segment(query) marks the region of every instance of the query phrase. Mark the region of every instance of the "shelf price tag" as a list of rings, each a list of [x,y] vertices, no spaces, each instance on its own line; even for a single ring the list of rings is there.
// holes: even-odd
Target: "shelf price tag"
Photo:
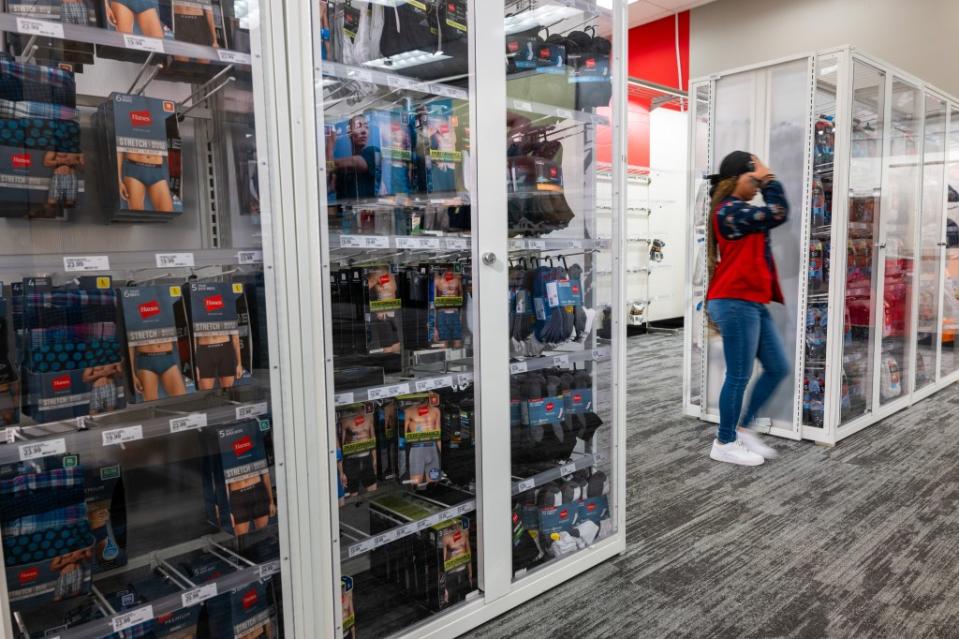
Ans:
[[[545,250],[547,245],[546,240],[536,239],[531,240],[526,240],[526,248],[536,250]]]
[[[339,406],[340,405],[346,405],[354,403],[354,394],[351,392],[343,392],[345,393],[334,394],[334,403]]]
[[[155,255],[156,261],[156,266],[159,268],[184,267],[195,267],[194,253],[159,253]]]
[[[347,73],[349,79],[361,82],[373,83],[373,76],[372,72],[368,70],[358,69],[354,69]]]
[[[556,116],[566,119],[573,119],[573,113],[569,110],[561,108],[557,108],[555,111]]]
[[[518,110],[525,111],[529,112],[533,110],[532,104],[527,101],[515,100],[513,101],[514,107]]]
[[[472,383],[474,378],[472,373],[465,373],[457,375],[457,386],[464,386],[470,383]]]
[[[58,439],[50,440],[34,443],[20,445],[19,450],[19,456],[21,461],[26,461],[41,458],[48,456],[66,454],[66,446],[65,439],[60,438]]]
[[[536,487],[536,483],[534,478],[530,478],[517,483],[516,486],[516,493],[519,494],[526,492]]]
[[[237,262],[240,264],[255,264],[263,262],[263,252],[258,250],[252,250],[250,251],[239,251],[237,254]]]
[[[16,442],[16,437],[17,427],[9,427],[4,429],[4,438],[7,444],[12,444]]]
[[[405,78],[392,74],[388,74],[387,79],[387,83],[388,87],[395,90],[400,89],[406,89],[411,86],[411,82]]]
[[[207,413],[196,413],[181,417],[173,418],[169,421],[171,433],[176,433],[206,427],[208,422]]]
[[[400,384],[369,389],[368,396],[370,400],[375,400],[393,397],[410,393],[410,387],[408,383]]]
[[[561,476],[565,476],[573,474],[577,469],[576,463],[574,461],[573,463],[569,463],[561,466],[560,469]]]
[[[63,258],[65,272],[79,272],[110,271],[109,256],[101,255],[103,256],[72,256]]]
[[[510,373],[515,374],[528,371],[528,366],[526,362],[515,362],[510,364]]]
[[[470,240],[467,238],[446,238],[446,248],[452,250],[469,250],[470,246]]]
[[[379,547],[386,544],[390,543],[394,541],[398,538],[398,530],[391,530],[379,535],[374,538],[374,543],[375,547]]]
[[[340,246],[344,248],[390,248],[390,244],[389,237],[381,236],[349,235],[344,235],[340,237]]]
[[[164,47],[162,39],[127,34],[123,34],[124,48],[159,53],[164,53]]]
[[[142,425],[136,425],[127,427],[102,431],[102,446],[118,445],[143,439],[143,429]]]
[[[440,388],[444,388],[453,386],[453,380],[452,376],[448,376],[444,377],[432,378],[416,381],[414,387],[417,392],[431,391]]]
[[[226,63],[244,64],[247,65],[251,64],[251,56],[245,53],[224,49],[217,49],[217,56],[220,61]]]
[[[561,356],[555,356],[553,359],[553,365],[557,367],[568,367],[570,364],[570,359],[568,355],[563,355]]]
[[[17,32],[26,35],[31,35],[50,37],[60,39],[64,39],[64,32],[62,24],[41,20],[22,18],[16,18]]]
[[[456,509],[456,516],[460,516],[464,515],[469,512],[475,510],[475,502],[471,501],[460,505]]]
[[[142,607],[113,617],[112,621],[112,625],[114,632],[122,632],[122,631],[146,622],[152,620],[154,616],[152,605],[147,605]]]
[[[272,560],[259,566],[259,578],[261,581],[266,579],[279,572],[280,570],[280,563],[278,559],[276,560]]]
[[[245,419],[266,414],[268,409],[268,405],[265,401],[252,404],[237,406],[235,414],[237,420]]]
[[[373,549],[373,540],[370,539],[351,545],[348,550],[348,557],[351,558],[361,555]]]
[[[416,533],[417,529],[416,524],[409,524],[396,529],[396,537],[397,539],[405,537]]]
[[[187,608],[217,596],[217,584],[213,582],[185,592],[181,596],[182,607]]]
[[[418,237],[398,237],[396,240],[396,247],[399,249],[440,249],[440,242],[439,238]]]

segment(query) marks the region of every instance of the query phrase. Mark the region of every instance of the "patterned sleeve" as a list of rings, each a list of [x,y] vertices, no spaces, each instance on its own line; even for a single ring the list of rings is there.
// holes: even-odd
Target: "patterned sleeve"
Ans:
[[[789,208],[781,183],[773,180],[762,191],[766,206],[756,206],[738,199],[728,200],[717,213],[720,233],[726,240],[737,240],[749,234],[763,232],[778,227],[787,221]]]

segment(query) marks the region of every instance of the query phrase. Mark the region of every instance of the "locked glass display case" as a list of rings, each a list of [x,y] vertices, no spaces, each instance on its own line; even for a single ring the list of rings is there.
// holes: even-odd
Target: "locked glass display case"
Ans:
[[[799,285],[774,312],[785,313],[781,333],[801,375],[779,390],[790,407],[789,414],[770,416],[769,432],[786,437],[810,439],[833,444],[957,380],[952,362],[955,295],[950,258],[949,228],[955,229],[954,144],[953,98],[918,79],[857,50],[843,48],[727,73],[690,86],[707,116],[695,126],[707,143],[708,166],[715,167],[730,147],[723,142],[733,138],[738,145],[762,143],[764,132],[748,121],[757,98],[752,88],[790,65],[805,71],[796,88],[811,108],[796,114],[807,132],[787,146],[790,153],[804,149],[805,166],[791,172],[795,190],[788,190],[796,233],[773,231],[773,250],[786,288],[790,289],[793,273],[799,274]],[[722,383],[721,341],[702,327],[687,338],[686,411],[710,420],[719,419],[711,402]],[[691,279],[688,317],[705,325],[701,300],[709,282]],[[707,219],[704,186],[691,196],[696,221]],[[782,177],[782,163],[770,145],[770,165]],[[695,258],[705,274],[703,251]],[[701,179],[702,165],[693,168]]]

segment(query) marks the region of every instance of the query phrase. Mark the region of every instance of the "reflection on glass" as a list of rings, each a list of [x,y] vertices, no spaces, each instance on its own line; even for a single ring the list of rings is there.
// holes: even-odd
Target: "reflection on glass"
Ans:
[[[845,423],[870,411],[873,403],[874,285],[875,257],[873,247],[878,238],[880,207],[884,121],[885,73],[858,61],[853,66],[853,116],[851,140],[849,210],[843,344],[843,389],[841,421]]]
[[[828,296],[832,250],[833,183],[835,171],[835,142],[838,60],[835,56],[817,60],[818,77],[816,87],[813,174],[811,193],[811,221],[808,245],[807,302],[804,330],[803,425],[823,428],[826,379],[825,372],[826,340],[828,321]]]
[[[916,391],[936,382],[936,341],[938,337],[938,319],[940,299],[940,247],[944,207],[945,187],[944,182],[946,134],[946,102],[928,94],[925,99],[925,121],[922,213],[920,227],[921,250],[919,267],[919,302],[915,367]]]
[[[942,295],[942,326],[941,375],[946,376],[959,370],[959,110],[950,106],[946,175],[947,207],[945,237],[946,246],[945,251],[946,256]]]
[[[694,246],[692,268],[692,300],[691,351],[689,376],[689,401],[691,405],[700,406],[702,389],[703,346],[705,323],[706,261],[706,223],[709,214],[708,183],[701,178],[708,173],[708,150],[710,126],[709,95],[709,85],[703,85],[696,88],[694,110],[694,172],[692,179],[696,194],[696,203],[693,215],[693,238]]]
[[[890,142],[886,181],[887,188],[883,195],[883,210],[882,221],[885,245],[881,325],[882,335],[879,367],[880,383],[880,403],[885,404],[908,394],[912,362],[911,325],[912,292],[915,255],[914,225],[919,213],[919,186],[923,101],[922,94],[916,86],[894,79],[892,90],[892,117],[890,123]]]

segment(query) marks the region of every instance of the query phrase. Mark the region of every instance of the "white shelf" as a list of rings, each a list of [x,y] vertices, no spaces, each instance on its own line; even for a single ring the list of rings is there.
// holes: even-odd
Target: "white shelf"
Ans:
[[[464,373],[450,373],[438,376],[415,378],[392,384],[374,386],[343,391],[334,394],[334,402],[337,407],[361,402],[387,399],[413,393],[425,392],[443,388],[460,387],[473,382],[474,376],[472,372]]]
[[[407,236],[385,235],[361,235],[332,233],[330,239],[330,249],[359,249],[363,251],[376,250],[434,250],[467,251],[471,250],[471,238],[467,236],[435,236],[425,235]]]
[[[510,375],[556,367],[564,368],[575,363],[582,363],[609,359],[611,355],[610,347],[600,347],[589,350],[584,350],[529,359],[510,363]]]
[[[573,238],[569,239],[555,238],[529,238],[525,239],[509,239],[509,248],[511,251],[532,250],[560,250],[571,249],[602,250],[609,249],[611,244],[610,240],[606,239],[577,239]]]
[[[263,254],[261,248],[241,248],[237,249],[208,249],[149,252],[81,250],[71,254],[5,255],[0,256],[0,277],[9,280],[24,276],[37,276],[66,272],[78,275],[138,271],[153,269],[164,270],[189,269],[216,266],[262,264]],[[80,263],[86,264],[87,268],[67,266]],[[86,258],[77,263],[77,258]],[[191,261],[193,266],[186,266]]]
[[[22,18],[9,13],[0,13],[0,30],[19,33],[29,36],[36,35],[140,51],[147,53],[158,53],[228,64],[251,65],[251,54],[226,49],[222,49],[169,39],[158,39],[121,33],[107,29],[86,26],[63,24],[59,22]]]
[[[467,100],[469,96],[468,91],[461,88],[446,84],[434,82],[424,82],[407,76],[362,66],[355,66],[329,61],[322,61],[322,75],[344,81],[363,82],[389,88],[395,91],[410,91],[462,100]]]
[[[341,562],[363,555],[397,540],[420,532],[426,529],[453,518],[459,517],[476,510],[476,502],[473,498],[462,503],[431,515],[423,519],[384,531],[351,544],[347,546],[343,546],[341,552]]]
[[[532,477],[512,482],[512,495],[515,496],[551,482],[571,475],[578,471],[604,463],[607,459],[600,454],[587,454],[569,462],[539,473]]]
[[[529,100],[525,100],[514,98],[508,98],[507,101],[508,106],[511,110],[548,116],[590,124],[609,125],[609,119],[603,116],[579,110],[553,106]],[[508,76],[508,79],[517,75]]]

